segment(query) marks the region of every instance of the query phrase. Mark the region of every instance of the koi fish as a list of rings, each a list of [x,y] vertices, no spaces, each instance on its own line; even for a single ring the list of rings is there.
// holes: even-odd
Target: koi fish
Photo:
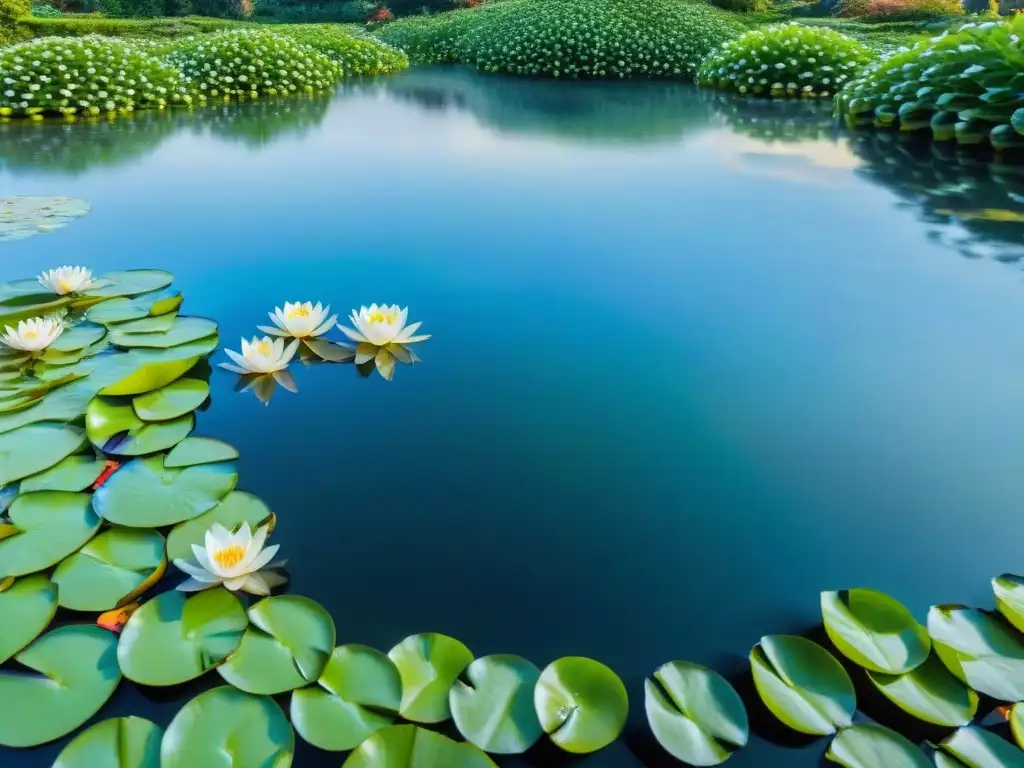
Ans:
[[[90,488],[94,491],[104,484],[114,472],[118,470],[122,465],[120,462],[112,460],[108,460],[99,476]]]

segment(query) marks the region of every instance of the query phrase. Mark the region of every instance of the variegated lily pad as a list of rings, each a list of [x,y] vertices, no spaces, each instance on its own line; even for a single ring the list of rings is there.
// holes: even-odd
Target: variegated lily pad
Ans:
[[[89,213],[91,206],[84,200],[62,196],[15,196],[0,198],[0,242],[18,240],[54,231]]]

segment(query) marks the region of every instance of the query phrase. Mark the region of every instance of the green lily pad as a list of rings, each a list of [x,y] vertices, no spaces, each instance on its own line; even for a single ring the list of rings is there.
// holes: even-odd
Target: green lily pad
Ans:
[[[915,621],[911,613],[900,603],[886,594],[871,589],[853,589],[836,592],[821,592],[821,606],[826,632],[839,651],[846,657],[868,670],[890,674],[900,674],[910,671],[927,660],[930,650],[930,640],[926,629]]]
[[[336,647],[317,683],[294,691],[291,701],[291,721],[301,737],[314,746],[329,751],[347,751],[355,748],[374,732],[392,724],[396,718],[401,700],[401,679],[397,668],[387,656],[368,646],[354,644]]]
[[[449,704],[456,727],[467,740],[487,752],[498,754],[520,754],[528,750],[544,734],[533,703],[533,691],[540,677],[540,670],[526,659],[512,655],[493,655],[476,659],[465,671],[468,684],[458,679],[450,689]]]
[[[161,747],[161,768],[192,768],[219,766],[226,768],[287,768],[291,767],[294,748],[294,734],[282,710],[271,698],[250,695],[227,686],[222,686],[205,692],[190,701],[179,711],[166,730]]]
[[[1016,703],[1011,709],[1007,717],[1013,737],[1018,747],[1024,748],[1024,704]]]
[[[933,606],[928,613],[928,628],[936,654],[953,675],[977,691],[1004,701],[1024,701],[1024,645],[1011,629],[1003,625],[995,616],[962,606]]]
[[[975,726],[966,726],[958,729],[951,735],[938,744],[938,750],[959,760],[965,768],[1024,768],[1024,753],[1011,743],[991,732]]]
[[[1024,632],[1024,578],[1010,574],[1004,574],[992,580],[992,584],[997,610],[1019,631]]]
[[[218,671],[225,681],[245,692],[268,695],[282,693],[317,681],[323,672],[334,650],[336,636],[334,622],[328,612],[316,602],[302,596],[285,595],[264,598],[248,610],[250,624],[238,648]]]
[[[217,333],[218,327],[216,322],[205,318],[178,316],[167,331],[143,333],[131,329],[127,332],[122,332],[118,327],[111,330],[110,339],[112,343],[120,347],[131,348],[136,347],[164,349],[206,338]]]
[[[75,198],[60,196],[16,196],[12,197],[0,197],[0,242],[24,239],[35,235],[49,233],[54,231],[89,213],[91,207],[86,201]]]
[[[80,430],[70,426],[52,423],[40,423],[22,427],[0,435],[0,486],[36,474],[52,467],[68,456],[78,451],[86,443],[85,434]]]
[[[36,279],[29,278],[0,284],[0,323],[13,326],[20,320],[52,313],[67,307],[73,300],[73,296],[57,296],[43,289]]]
[[[171,450],[166,457],[164,463],[165,467],[171,468],[191,466],[201,464],[233,460],[239,457],[237,449],[227,443],[216,439],[205,437],[190,436],[182,441]]]
[[[215,507],[235,487],[238,477],[235,465],[230,462],[207,464],[181,469],[168,469],[163,466],[163,456],[156,456],[130,461],[113,474],[94,494],[93,501],[97,514],[112,523],[132,527],[150,528],[172,525],[197,517]]]
[[[941,726],[954,727],[968,724],[976,715],[978,707],[978,695],[949,672],[934,653],[927,661],[910,672],[899,675],[891,675],[869,672],[868,677],[878,690],[902,710],[921,720]]]
[[[450,718],[449,691],[458,677],[474,659],[469,649],[460,642],[443,634],[428,633],[410,636],[390,650],[388,655],[398,668],[401,678],[403,692],[400,713],[407,720],[424,723],[441,722]]]
[[[209,395],[209,386],[207,382],[199,379],[181,378],[159,389],[135,397],[132,402],[135,413],[139,419],[147,422],[172,420],[191,413],[203,403]]]
[[[130,617],[123,629],[117,651],[118,662],[125,677],[141,684],[155,686],[171,686],[194,679],[221,662],[238,648],[248,623],[245,611],[239,599],[224,588],[218,587],[195,593],[191,598],[176,590],[165,592],[146,602]]]
[[[765,637],[751,650],[750,659],[754,682],[760,696],[768,708],[781,722],[799,732],[814,735],[830,735],[840,728],[849,726],[857,706],[853,684],[842,665],[826,650],[814,642],[798,636],[774,635]]]
[[[151,317],[147,317],[118,324],[113,330],[120,335],[142,333],[163,333],[168,331],[174,324],[177,318],[177,313],[174,311]]]
[[[136,395],[152,391],[175,381],[187,372],[205,355],[215,348],[217,341],[213,339],[196,342],[165,350],[133,350],[124,357],[125,362],[118,367],[119,373],[124,372],[119,377],[107,384],[100,390],[100,394],[115,396]]]
[[[52,768],[160,768],[160,747],[163,731],[157,725],[143,718],[131,716],[105,720],[84,731],[65,747],[58,757]]]
[[[626,690],[620,679],[612,670],[596,661],[581,657],[564,657],[548,665],[542,673],[534,692],[535,709],[544,730],[555,744],[570,753],[583,754],[594,752],[605,747],[616,739],[624,727],[628,714],[628,698]]]
[[[22,480],[20,485],[21,493],[45,490],[80,492],[88,489],[98,478],[107,463],[91,454],[75,454],[67,457],[51,468]]]
[[[349,755],[342,768],[459,768],[497,768],[496,764],[484,753],[472,744],[456,742],[440,734],[412,725],[394,725],[376,731]]]
[[[27,408],[14,412],[0,414],[0,433],[5,435],[23,427],[44,422],[60,422],[64,423],[75,420],[84,415],[89,402],[95,394],[97,387],[91,375],[86,378],[71,383],[49,392],[42,400]],[[52,428],[53,424],[47,425]]]
[[[674,757],[692,766],[714,766],[723,763],[737,750],[746,745],[749,735],[749,722],[744,704],[731,684],[714,671],[692,663],[678,661],[663,665],[654,674],[655,681],[645,679],[645,704],[648,721],[657,740]]]
[[[203,546],[206,532],[217,522],[232,532],[237,531],[243,523],[247,523],[253,531],[262,525],[273,523],[274,514],[258,496],[242,491],[232,491],[216,506],[199,516],[176,525],[170,532],[167,539],[167,552],[169,560],[182,559],[189,560],[193,558],[192,544]]]
[[[46,743],[68,734],[98,712],[113,693],[121,678],[116,662],[115,651],[118,641],[115,635],[96,626],[72,625],[52,630],[38,639],[14,657],[19,664],[37,674],[0,670],[0,745],[11,747],[30,747]]]
[[[102,325],[85,322],[66,330],[48,347],[47,352],[52,351],[64,353],[76,352],[87,348],[103,340],[106,335],[106,328]]]
[[[45,575],[37,574],[15,580],[12,586],[0,592],[0,664],[6,661],[33,641],[46,629],[57,610],[57,587]]]
[[[103,532],[62,562],[51,577],[59,589],[59,602],[61,606],[78,611],[106,611],[130,602],[149,588],[161,577],[166,567],[163,537],[156,531],[115,527]]]
[[[10,576],[20,576],[49,568],[62,560],[92,538],[99,529],[101,521],[92,508],[90,496],[82,493],[39,491],[20,495],[13,503],[8,511],[10,526],[6,533],[0,531],[0,579]]]
[[[180,292],[172,289],[166,289],[139,295],[132,298],[112,298],[94,305],[87,311],[86,316],[89,321],[110,326],[118,323],[137,320],[150,316],[157,316],[176,311],[181,304],[183,298]],[[112,328],[111,340],[114,340]]]
[[[101,287],[87,291],[86,296],[109,298],[137,295],[147,293],[165,288],[172,283],[174,277],[171,273],[159,270],[145,269],[136,269],[108,273],[100,277]]]
[[[859,724],[839,731],[826,752],[826,759],[848,768],[931,768],[931,763],[915,745],[899,734],[887,728],[874,724]]]
[[[187,436],[194,426],[194,418],[190,412],[169,421],[149,422],[143,421],[137,414],[131,403],[125,403],[110,398],[98,397],[89,402],[86,413],[86,428],[90,441],[100,450],[118,455],[137,456],[171,448]]]

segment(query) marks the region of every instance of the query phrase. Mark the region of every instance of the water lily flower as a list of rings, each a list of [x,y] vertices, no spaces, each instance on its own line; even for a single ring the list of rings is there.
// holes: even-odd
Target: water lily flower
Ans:
[[[50,317],[38,317],[19,322],[16,329],[6,325],[6,332],[0,335],[0,342],[13,349],[22,351],[39,352],[47,348],[62,334],[64,327],[60,320]]]
[[[173,561],[176,566],[190,577],[176,588],[182,591],[199,591],[221,585],[232,591],[240,590],[258,595],[267,595],[273,587],[283,583],[285,579],[281,574],[261,569],[283,566],[284,562],[270,563],[279,549],[279,545],[264,546],[268,532],[268,526],[258,527],[254,535],[247,523],[243,523],[238,532],[233,534],[219,523],[214,523],[206,532],[204,545],[192,544],[195,563],[180,558]]]
[[[391,306],[372,304],[369,308],[362,306],[359,311],[353,310],[350,319],[355,328],[354,329],[339,325],[340,329],[351,339],[359,343],[368,343],[378,347],[393,344],[407,345],[427,340],[431,335],[413,335],[423,323],[419,322],[406,326],[408,309],[399,309],[398,305]]]
[[[237,365],[221,363],[221,367],[236,373],[244,374],[255,373],[260,374],[271,373],[285,369],[296,352],[299,343],[297,339],[293,341],[286,347],[282,338],[272,339],[267,335],[261,339],[256,337],[249,341],[241,338],[241,354],[228,349],[224,351]]]
[[[37,279],[42,286],[56,294],[63,295],[80,292],[97,287],[90,270],[84,267],[63,266],[41,273]]]
[[[275,336],[290,336],[296,338],[318,337],[334,326],[337,321],[337,315],[329,317],[330,305],[325,308],[318,302],[315,306],[308,301],[303,303],[297,302],[285,302],[283,310],[275,306],[274,313],[268,313],[275,327],[267,326],[259,326],[259,330]]]

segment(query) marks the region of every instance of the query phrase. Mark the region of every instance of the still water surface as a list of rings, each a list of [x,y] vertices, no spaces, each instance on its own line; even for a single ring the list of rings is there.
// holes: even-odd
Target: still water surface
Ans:
[[[300,393],[278,392],[266,408],[222,370],[213,373],[213,406],[199,418],[199,432],[229,440],[242,450],[240,487],[263,497],[280,518],[275,537],[290,560],[292,589],[322,602],[336,618],[339,640],[386,649],[413,632],[438,631],[460,638],[477,654],[517,652],[541,666],[562,655],[591,655],[615,668],[630,688],[633,716],[625,739],[575,764],[591,768],[667,765],[645,738],[642,679],[661,663],[681,658],[711,665],[742,683],[746,653],[762,634],[807,631],[817,622],[819,590],[872,585],[901,598],[920,617],[937,601],[989,605],[988,577],[1021,568],[1020,510],[1024,492],[1024,283],[1017,261],[1024,253],[1024,223],[978,219],[987,208],[1024,218],[1024,177],[956,154],[843,133],[807,105],[746,104],[667,85],[571,85],[487,79],[455,70],[417,70],[388,82],[348,88],[331,100],[149,116],[108,126],[0,126],[0,194],[71,194],[92,202],[93,213],[52,235],[1,245],[0,279],[15,279],[61,263],[83,263],[98,271],[152,266],[174,271],[188,313],[212,316],[233,346],[283,300],[322,300],[340,311],[372,301],[401,302],[434,338],[421,347],[422,366],[399,368],[391,384],[341,365],[296,370]],[[729,763],[737,768],[818,766],[825,742],[794,744],[759,726],[750,746]],[[164,724],[196,689],[142,692],[125,683],[102,715],[144,714]],[[49,766],[60,745],[0,756],[5,768]],[[342,760],[302,746],[297,766],[338,766]],[[568,764],[543,753],[501,762],[505,766]]]

